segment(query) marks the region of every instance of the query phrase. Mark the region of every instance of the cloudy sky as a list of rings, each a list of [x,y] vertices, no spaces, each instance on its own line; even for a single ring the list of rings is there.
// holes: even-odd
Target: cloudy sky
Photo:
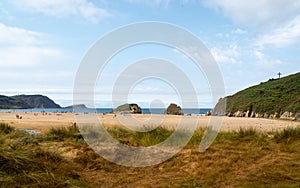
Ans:
[[[93,44],[102,37],[114,30],[128,24],[147,21],[156,21],[174,24],[187,30],[198,37],[209,50],[217,62],[224,80],[226,94],[230,95],[240,90],[267,80],[271,78],[276,78],[279,71],[285,76],[300,71],[300,57],[299,53],[300,45],[300,0],[266,0],[254,1],[246,0],[242,1],[234,0],[183,0],[179,1],[161,0],[122,0],[118,1],[100,0],[2,0],[0,4],[0,75],[1,79],[0,94],[6,95],[29,94],[42,94],[50,97],[63,106],[72,104],[72,95],[75,77],[82,60]],[[176,50],[159,45],[153,45],[145,44],[129,49],[122,54],[116,55],[106,67],[102,75],[97,81],[96,92],[96,107],[112,107],[112,93],[115,82],[125,69],[134,62],[149,57],[158,57],[169,60],[179,67],[190,79],[194,86],[198,97],[200,107],[213,107],[209,85],[204,74],[192,65],[193,63]],[[153,100],[152,105],[165,105],[171,102],[181,103],[175,87],[161,79],[153,78],[139,81],[133,86],[128,94],[128,102],[137,102],[147,108]]]

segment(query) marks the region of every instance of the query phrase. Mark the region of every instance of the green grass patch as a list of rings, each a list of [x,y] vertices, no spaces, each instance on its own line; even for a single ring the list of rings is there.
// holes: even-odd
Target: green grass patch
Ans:
[[[68,126],[70,127],[52,128],[45,134],[45,135],[43,139],[50,141],[58,141],[73,140],[77,140],[75,141],[81,140],[83,139],[81,135],[81,134],[76,126]]]
[[[108,133],[110,134],[120,142],[131,146],[152,146],[160,143],[167,139],[172,133],[174,131],[172,131],[159,127],[155,129],[148,132],[138,132],[124,128],[120,127],[113,127],[107,129]]]

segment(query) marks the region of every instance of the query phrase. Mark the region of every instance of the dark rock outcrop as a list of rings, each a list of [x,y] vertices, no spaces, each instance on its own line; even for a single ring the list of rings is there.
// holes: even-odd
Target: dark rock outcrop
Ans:
[[[165,114],[174,115],[183,115],[183,113],[180,106],[177,105],[173,103],[171,103],[168,107],[165,112]]]
[[[211,116],[212,112],[211,114],[211,111],[209,111],[204,115],[207,116]]]
[[[113,113],[129,114],[141,114],[142,112],[141,108],[136,104],[132,103],[133,104],[124,104],[120,106],[117,107],[117,108],[113,110]]]

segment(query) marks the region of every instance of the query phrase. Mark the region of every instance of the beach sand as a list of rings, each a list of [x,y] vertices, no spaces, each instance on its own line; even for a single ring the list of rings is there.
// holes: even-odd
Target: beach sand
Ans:
[[[118,115],[108,114],[104,115],[100,114],[66,113],[27,113],[23,112],[18,114],[23,118],[18,120],[15,113],[0,112],[0,122],[3,122],[17,128],[28,129],[44,132],[51,128],[72,126],[72,125],[84,122],[85,123],[101,123],[106,126],[117,126],[122,125],[130,128],[136,130],[139,128],[144,126],[152,128],[159,126],[167,128],[171,128],[177,125],[181,122],[183,126],[190,127],[197,124],[198,127],[207,127],[209,120],[213,126],[217,125],[221,125],[221,131],[239,130],[241,128],[254,128],[259,131],[269,132],[291,127],[300,126],[300,122],[292,121],[279,120],[256,118],[247,118],[225,117],[192,116],[157,115],[144,114],[130,115]]]

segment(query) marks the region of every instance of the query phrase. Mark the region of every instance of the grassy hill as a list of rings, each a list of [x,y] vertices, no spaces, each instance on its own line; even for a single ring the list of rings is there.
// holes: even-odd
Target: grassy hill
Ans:
[[[25,102],[21,100],[16,99],[9,97],[1,95],[0,96],[0,109],[7,109],[11,108],[12,109],[25,108],[23,107],[27,108],[27,106]]]
[[[11,96],[11,97],[0,95],[0,109],[17,109],[24,108],[22,109],[33,108],[60,108],[60,106],[54,102],[54,101],[45,96],[41,95],[23,95]]]
[[[277,113],[277,117],[281,115],[286,111],[294,113],[300,112],[300,72],[289,76],[278,79],[271,79],[268,81],[241,91],[231,96],[228,96],[220,100],[216,107],[223,102],[226,101],[226,113],[228,114],[238,112],[236,111],[247,112],[247,111],[254,112],[260,114],[273,114]]]

